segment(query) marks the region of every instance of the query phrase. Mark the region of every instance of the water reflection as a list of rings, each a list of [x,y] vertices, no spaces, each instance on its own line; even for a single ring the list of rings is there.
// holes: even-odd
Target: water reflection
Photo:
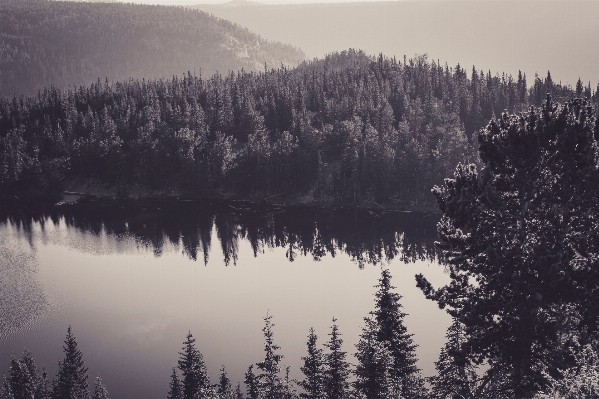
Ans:
[[[264,208],[238,203],[155,201],[97,202],[56,207],[24,206],[0,209],[0,245],[10,257],[0,254],[2,265],[0,296],[4,302],[0,311],[19,315],[26,306],[34,316],[38,310],[29,304],[51,302],[45,317],[38,322],[1,319],[15,324],[0,344],[0,374],[5,373],[12,353],[19,357],[25,347],[33,353],[38,364],[54,376],[67,326],[72,325],[92,376],[100,372],[114,399],[140,397],[156,399],[165,398],[171,373],[187,331],[193,331],[214,383],[224,363],[233,382],[243,381],[248,365],[263,359],[262,318],[268,313],[275,316],[275,338],[285,356],[284,365],[292,366],[291,378],[303,378],[299,369],[309,327],[313,327],[324,342],[332,317],[337,317],[350,358],[354,351],[366,315],[372,310],[374,289],[380,275],[380,267],[351,267],[382,263],[391,270],[406,313],[406,324],[418,347],[419,366],[425,375],[432,375],[450,318],[434,302],[426,300],[415,284],[414,275],[422,272],[436,286],[448,283],[446,273],[433,261],[436,215],[347,209],[287,208]],[[23,300],[23,293],[37,301]],[[210,263],[210,267],[198,267],[198,263]],[[10,286],[19,286],[20,294]]]
[[[43,237],[49,224],[56,227],[63,223],[82,232],[90,233],[100,241],[105,235],[115,239],[90,244],[92,251],[101,248],[105,251],[121,253],[127,247],[147,246],[159,257],[167,246],[180,247],[190,259],[208,263],[213,229],[218,237],[225,265],[237,264],[239,240],[248,240],[255,256],[268,248],[282,247],[286,249],[286,258],[293,262],[298,255],[310,256],[316,261],[327,255],[334,257],[339,252],[347,254],[361,267],[367,264],[376,264],[398,258],[407,263],[419,260],[431,260],[435,259],[436,214],[379,211],[345,208],[279,207],[264,208],[260,206],[242,203],[216,203],[201,201],[147,200],[137,201],[106,202],[102,201],[67,205],[56,207],[21,207],[17,209],[5,208],[0,212],[0,220],[17,227],[33,246],[33,230],[38,227]]]

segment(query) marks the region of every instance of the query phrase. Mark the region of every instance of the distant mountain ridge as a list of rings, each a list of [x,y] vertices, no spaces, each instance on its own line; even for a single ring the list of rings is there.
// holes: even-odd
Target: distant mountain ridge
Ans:
[[[148,79],[167,78],[189,72],[209,76],[218,71],[222,74],[237,70],[258,71],[266,67],[295,66],[305,58],[303,51],[290,45],[266,40],[245,28],[200,11],[182,7],[115,3],[74,2],[33,0],[0,0],[0,96],[32,95],[44,87],[53,86],[62,89],[80,85],[87,85],[99,79],[113,81],[143,78]]]

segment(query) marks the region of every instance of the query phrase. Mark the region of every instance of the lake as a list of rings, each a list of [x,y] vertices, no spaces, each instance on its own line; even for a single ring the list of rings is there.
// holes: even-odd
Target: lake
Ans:
[[[263,360],[263,317],[273,315],[275,344],[281,345],[282,365],[291,366],[291,377],[301,379],[301,356],[305,356],[308,330],[313,326],[321,344],[326,341],[335,316],[351,362],[364,319],[374,307],[374,292],[382,267],[389,268],[406,314],[405,323],[417,346],[418,366],[424,375],[431,375],[451,319],[416,288],[414,274],[423,273],[436,287],[450,280],[434,254],[438,214],[300,207],[267,207],[231,202],[146,200],[115,202],[96,201],[62,206],[24,206],[0,210],[0,373],[7,373],[11,354],[20,357],[25,348],[32,352],[39,368],[45,367],[51,377],[55,375],[68,325],[72,326],[91,378],[100,373],[112,399],[136,398],[165,399],[171,370],[175,366],[186,334],[191,331],[208,367],[212,381],[216,383],[223,364],[234,386],[241,381],[249,365]]]

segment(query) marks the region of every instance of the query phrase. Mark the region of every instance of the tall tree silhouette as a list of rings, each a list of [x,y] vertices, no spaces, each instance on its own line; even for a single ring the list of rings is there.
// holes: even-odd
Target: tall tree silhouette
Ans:
[[[64,360],[59,362],[57,375],[53,382],[53,387],[51,399],[89,399],[90,395],[89,393],[87,369],[81,352],[78,347],[76,339],[72,332],[70,325],[64,343],[63,350],[65,355]]]

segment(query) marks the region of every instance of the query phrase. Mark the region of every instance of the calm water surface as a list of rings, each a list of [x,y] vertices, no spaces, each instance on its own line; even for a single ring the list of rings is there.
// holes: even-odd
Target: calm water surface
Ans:
[[[389,267],[406,313],[405,322],[416,344],[422,374],[431,375],[451,319],[415,287],[414,274],[423,273],[435,286],[448,282],[448,277],[434,259],[435,225],[438,215],[303,208],[262,209],[242,204],[170,203],[157,201],[144,203],[94,204],[2,211],[0,219],[0,372],[6,373],[11,354],[20,357],[25,347],[33,353],[39,367],[45,367],[54,376],[68,325],[72,326],[92,378],[99,372],[113,398],[166,398],[170,374],[188,330],[192,332],[215,384],[220,368],[224,364],[233,383],[241,382],[248,365],[263,360],[263,317],[273,315],[275,342],[282,347],[283,365],[290,365],[292,378],[302,378],[300,357],[305,355],[308,329],[314,327],[321,343],[326,340],[333,317],[337,318],[346,351],[353,355],[364,317],[373,309],[375,287],[382,267]]]

